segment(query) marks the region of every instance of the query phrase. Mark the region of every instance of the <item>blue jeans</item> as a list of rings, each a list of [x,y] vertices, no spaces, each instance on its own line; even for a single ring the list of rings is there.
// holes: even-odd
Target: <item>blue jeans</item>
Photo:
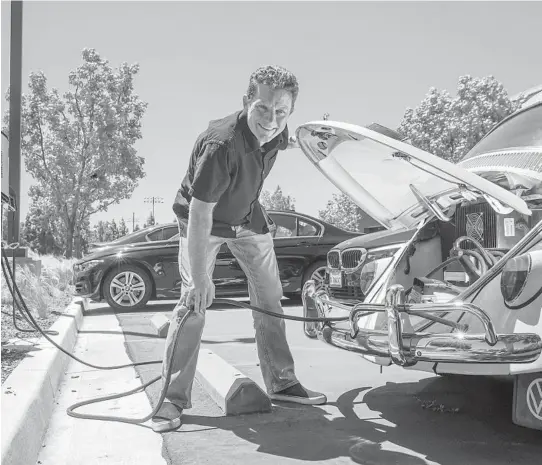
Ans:
[[[243,228],[238,228],[235,238],[225,238],[210,236],[208,255],[208,274],[212,276],[218,251],[225,241],[248,278],[248,287],[251,304],[277,313],[283,313],[280,301],[283,294],[271,234],[258,234]],[[286,339],[284,320],[253,311],[255,335],[262,374],[268,393],[274,393],[290,387],[298,382],[294,373],[294,361]],[[191,313],[178,335],[179,339],[172,361],[172,376],[166,392],[166,399],[184,409],[191,408],[191,394],[205,319],[205,314]],[[179,268],[183,282],[182,295],[174,310],[166,341],[164,360],[162,367],[162,381],[164,382],[168,362],[174,347],[174,334],[180,320],[188,310],[185,304],[187,291],[192,284],[188,259],[187,239],[181,234],[179,249]]]

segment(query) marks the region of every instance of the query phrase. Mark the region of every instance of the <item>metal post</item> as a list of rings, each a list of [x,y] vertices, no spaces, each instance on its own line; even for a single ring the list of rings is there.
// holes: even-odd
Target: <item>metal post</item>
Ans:
[[[11,243],[19,242],[20,232],[20,198],[21,158],[21,103],[22,81],[22,22],[23,8],[22,1],[11,1],[11,30],[10,53],[10,110],[9,133],[9,183],[14,195],[16,204],[15,210],[8,213],[8,242]]]
[[[155,203],[163,203],[163,198],[159,197],[153,197],[155,196],[151,197],[148,197],[144,198],[144,202],[147,203],[152,203],[152,216],[154,223],[155,224],[156,224],[155,211],[154,207]]]

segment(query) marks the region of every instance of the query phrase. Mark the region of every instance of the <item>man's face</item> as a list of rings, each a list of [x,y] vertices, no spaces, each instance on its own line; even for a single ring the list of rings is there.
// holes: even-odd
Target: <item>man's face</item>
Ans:
[[[242,101],[247,112],[247,122],[251,131],[260,143],[262,145],[270,141],[280,134],[286,126],[289,117],[292,111],[293,101],[291,93],[282,89],[273,89],[264,84],[258,84],[254,96],[249,100],[245,95]]]

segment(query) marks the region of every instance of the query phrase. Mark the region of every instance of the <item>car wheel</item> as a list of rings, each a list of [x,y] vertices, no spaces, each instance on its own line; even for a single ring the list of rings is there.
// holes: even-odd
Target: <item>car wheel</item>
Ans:
[[[319,290],[323,288],[324,284],[326,269],[327,264],[326,261],[319,261],[314,263],[308,267],[304,274],[302,288],[308,280],[313,280],[315,283],[316,290]]]
[[[104,296],[109,305],[113,308],[118,309],[139,309],[144,307],[150,299],[152,292],[152,281],[148,274],[140,267],[128,264],[116,267],[109,272],[104,282],[103,289]]]

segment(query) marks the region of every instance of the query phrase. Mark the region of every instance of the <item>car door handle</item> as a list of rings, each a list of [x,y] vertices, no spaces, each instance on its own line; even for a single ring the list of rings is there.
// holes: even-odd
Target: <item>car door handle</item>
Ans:
[[[310,245],[310,242],[308,241],[301,241],[297,243],[296,246]]]

